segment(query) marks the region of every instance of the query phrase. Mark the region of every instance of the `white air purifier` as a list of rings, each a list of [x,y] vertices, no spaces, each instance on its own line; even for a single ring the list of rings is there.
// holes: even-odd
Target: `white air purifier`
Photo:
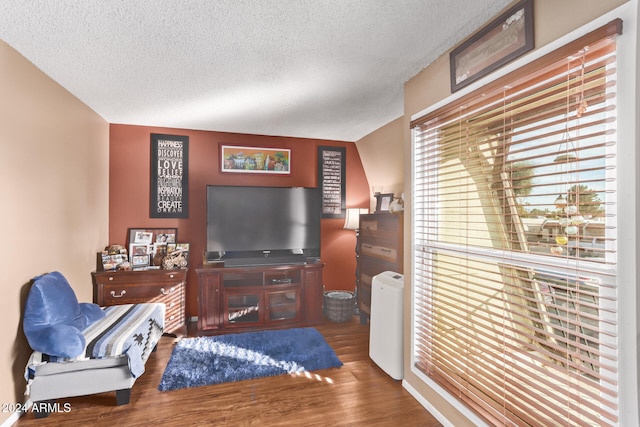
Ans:
[[[404,278],[402,274],[390,271],[386,271],[373,277],[372,282],[370,314],[370,343],[369,356],[376,364],[394,379],[399,380],[403,378],[403,298]]]

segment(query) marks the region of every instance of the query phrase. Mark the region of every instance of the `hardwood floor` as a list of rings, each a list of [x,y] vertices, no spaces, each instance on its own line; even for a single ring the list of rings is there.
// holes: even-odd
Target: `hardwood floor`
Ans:
[[[127,405],[115,406],[115,393],[110,393],[58,400],[59,404],[70,403],[69,413],[53,413],[44,419],[35,419],[32,413],[25,414],[15,425],[19,427],[28,426],[126,426],[150,425],[175,426],[198,425],[233,426],[396,426],[442,426],[401,385],[401,381],[395,381],[370,360],[368,354],[368,326],[361,326],[355,316],[352,321],[343,323],[326,322],[317,327],[345,365],[340,368],[317,371],[301,376],[286,375],[161,393],[157,388],[175,342],[172,337],[162,337],[155,354],[151,356],[146,365],[146,371],[135,384],[131,392],[131,402]]]

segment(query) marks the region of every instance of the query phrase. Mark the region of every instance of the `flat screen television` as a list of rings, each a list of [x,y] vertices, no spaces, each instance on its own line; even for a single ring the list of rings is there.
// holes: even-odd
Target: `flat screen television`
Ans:
[[[224,262],[226,266],[257,265],[304,263],[320,260],[320,248],[321,193],[319,188],[285,187],[262,187],[220,186],[208,185],[207,190],[207,261]]]

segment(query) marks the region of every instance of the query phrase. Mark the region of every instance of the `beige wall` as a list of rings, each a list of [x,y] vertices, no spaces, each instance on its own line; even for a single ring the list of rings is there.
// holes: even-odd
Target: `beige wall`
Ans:
[[[405,224],[411,224],[411,201],[409,196],[411,192],[411,137],[409,126],[411,116],[450,96],[449,83],[449,58],[447,53],[441,57],[405,84],[405,109],[402,128],[403,132],[404,159]],[[556,1],[546,0],[534,0],[535,48],[539,48],[574,30],[626,2],[626,0],[611,0],[604,2],[597,1],[569,0]],[[436,392],[410,371],[410,323],[411,285],[412,281],[410,257],[411,251],[411,231],[409,227],[405,227],[405,263],[405,335],[405,382],[407,386],[414,389],[433,408],[449,420],[454,425],[459,426],[474,425],[449,404]],[[365,155],[361,152],[363,159]]]
[[[3,259],[0,275],[0,323],[5,331],[6,344],[0,347],[0,403],[24,402],[25,381],[22,376],[30,352],[21,328],[21,314],[28,282],[32,277],[58,269],[68,278],[81,301],[92,301],[91,272],[95,267],[95,253],[106,245],[108,236],[108,123],[0,40],[0,188]],[[10,417],[10,413],[0,412],[0,424]]]
[[[359,140],[356,144],[370,187],[370,211],[374,212],[375,206],[372,190],[374,188],[382,193],[394,193],[395,197],[400,197],[404,190],[404,156],[402,143],[403,139],[403,128],[404,122],[402,116]]]

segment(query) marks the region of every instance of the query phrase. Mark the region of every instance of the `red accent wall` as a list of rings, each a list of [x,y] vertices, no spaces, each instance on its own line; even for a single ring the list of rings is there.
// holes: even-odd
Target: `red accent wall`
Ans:
[[[346,195],[347,207],[369,207],[369,187],[357,149],[354,143],[321,140],[164,128],[110,124],[109,169],[109,241],[104,244],[126,244],[127,228],[160,227],[178,227],[178,241],[191,243],[191,254],[187,288],[187,316],[198,316],[197,298],[198,292],[196,269],[202,267],[202,255],[206,247],[206,185],[317,187],[317,146],[337,146],[346,148]],[[152,133],[189,136],[189,217],[185,219],[158,219],[149,217],[150,165],[150,137]],[[355,234],[350,230],[343,230],[344,219],[322,219],[321,226],[322,261],[326,263],[323,273],[323,279],[326,290],[337,289],[353,290],[355,286]],[[226,173],[220,173],[219,147],[220,143],[238,145],[286,148],[291,149],[291,175],[273,175]]]

